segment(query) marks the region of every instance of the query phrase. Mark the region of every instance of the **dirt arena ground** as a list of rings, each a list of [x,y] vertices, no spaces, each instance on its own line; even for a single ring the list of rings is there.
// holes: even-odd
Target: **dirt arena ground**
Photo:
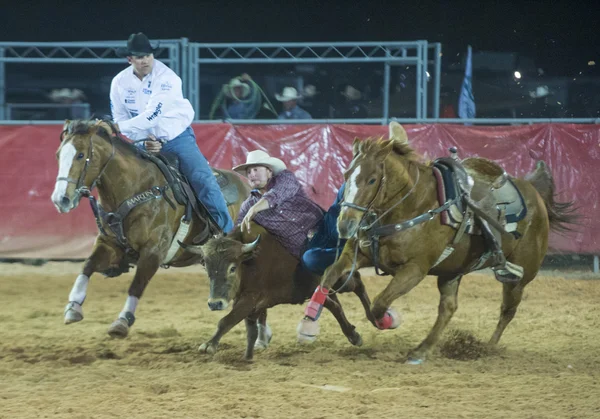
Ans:
[[[320,341],[311,346],[297,345],[295,328],[303,313],[303,306],[280,306],[269,311],[269,321],[275,334],[267,351],[256,354],[253,364],[242,361],[246,335],[242,323],[223,338],[219,353],[213,356],[197,353],[197,346],[210,338],[222,313],[210,312],[207,307],[207,279],[201,268],[161,270],[151,283],[137,310],[137,320],[127,340],[112,340],[105,332],[124,304],[131,274],[115,279],[93,276],[84,308],[85,319],[80,323],[64,326],[62,312],[80,263],[54,262],[38,267],[0,263],[0,418],[354,418],[600,418],[600,280],[593,280],[591,275],[546,272],[529,285],[517,315],[504,335],[499,350],[475,360],[461,361],[444,357],[438,349],[421,367],[402,363],[408,350],[420,342],[433,323],[437,311],[438,293],[432,277],[394,304],[404,317],[404,323],[397,331],[376,331],[366,320],[355,296],[341,296],[347,315],[363,336],[363,347],[351,347],[328,312],[322,317]],[[495,327],[501,299],[501,285],[487,274],[474,274],[464,278],[459,297],[459,309],[449,327],[487,341]],[[363,272],[370,295],[374,296],[389,279],[370,276]]]

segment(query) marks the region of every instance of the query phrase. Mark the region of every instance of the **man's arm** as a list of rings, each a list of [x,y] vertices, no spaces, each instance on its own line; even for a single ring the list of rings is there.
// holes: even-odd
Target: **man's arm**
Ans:
[[[288,170],[284,170],[275,177],[275,184],[270,190],[263,195],[263,199],[267,199],[270,208],[274,208],[297,194],[301,190],[301,186],[294,174]]]
[[[128,119],[129,118],[129,114],[123,102],[121,101],[116,80],[114,78],[111,83],[110,94],[110,107],[113,120],[114,123],[119,123]]]
[[[137,116],[128,120],[119,123],[119,128],[123,131],[138,132],[140,131],[145,132],[157,125],[161,117],[176,101],[182,97],[182,86],[181,79],[174,75],[170,77],[164,77],[156,81],[156,85],[153,87],[151,97],[145,109]]]

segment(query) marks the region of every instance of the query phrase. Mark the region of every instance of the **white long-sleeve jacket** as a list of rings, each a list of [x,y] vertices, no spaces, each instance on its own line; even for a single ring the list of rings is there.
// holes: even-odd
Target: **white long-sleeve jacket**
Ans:
[[[192,123],[194,116],[194,111],[189,101],[183,97],[181,78],[166,65],[155,59],[152,71],[141,80],[135,75],[131,66],[122,71],[113,78],[111,85],[110,96],[111,110],[114,122],[118,123],[121,132],[129,138],[135,140],[147,138],[149,133],[160,139],[171,140],[181,134]]]

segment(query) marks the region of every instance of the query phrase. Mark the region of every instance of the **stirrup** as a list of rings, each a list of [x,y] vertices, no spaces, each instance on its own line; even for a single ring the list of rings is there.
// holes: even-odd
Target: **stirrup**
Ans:
[[[522,279],[524,272],[523,268],[520,266],[512,263],[506,260],[504,263],[491,268],[494,273],[496,278],[499,282],[506,283],[514,283],[519,281]]]

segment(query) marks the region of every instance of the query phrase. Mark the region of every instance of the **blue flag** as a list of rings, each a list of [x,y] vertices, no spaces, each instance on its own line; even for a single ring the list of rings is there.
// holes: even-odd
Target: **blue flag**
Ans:
[[[458,116],[462,119],[470,119],[476,117],[476,108],[473,94],[472,83],[472,50],[471,46],[468,46],[468,50],[464,78],[459,99],[458,108]]]

